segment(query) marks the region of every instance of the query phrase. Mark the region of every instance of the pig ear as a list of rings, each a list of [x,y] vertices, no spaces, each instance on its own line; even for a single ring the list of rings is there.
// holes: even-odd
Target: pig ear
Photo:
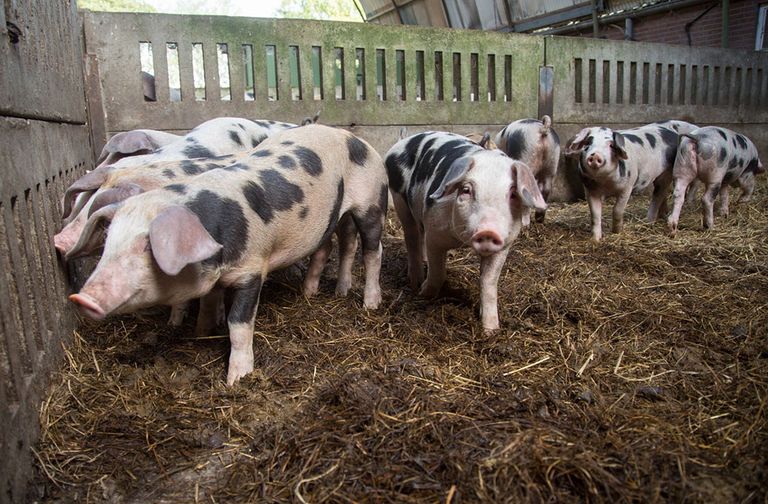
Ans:
[[[612,149],[620,159],[627,159],[627,154],[625,148],[625,141],[624,137],[621,133],[614,131],[613,134],[613,140]]]
[[[488,149],[488,142],[491,140],[491,136],[489,132],[485,132],[482,137],[479,143],[479,146]]]
[[[570,156],[581,153],[584,148],[584,142],[589,134],[591,129],[587,128],[584,128],[573,138],[567,143],[565,153],[566,156]]]
[[[539,189],[535,178],[531,170],[525,163],[518,161],[514,161],[511,166],[513,184],[512,182],[511,196],[512,200],[518,199],[523,206],[540,210],[544,210],[548,207]]]
[[[439,188],[428,197],[432,200],[437,200],[446,196],[455,191],[458,186],[458,183],[464,176],[474,165],[474,159],[467,157],[462,157],[452,163]]]
[[[110,188],[98,193],[93,197],[93,201],[89,210],[89,216],[94,214],[97,211],[107,206],[122,202],[130,197],[137,195],[143,192],[142,188],[136,184],[132,183],[127,183]]]
[[[177,275],[186,265],[199,262],[211,257],[220,251],[222,246],[214,240],[194,213],[182,206],[174,205],[165,209],[151,222],[149,230],[149,237],[152,253],[162,271],[169,275]]]
[[[80,193],[97,189],[106,181],[107,177],[111,170],[105,167],[101,167],[93,170],[81,177],[70,186],[66,191],[64,197],[62,213],[62,218],[66,218],[70,215],[76,196]]]
[[[81,233],[78,241],[70,251],[66,254],[65,259],[69,260],[90,255],[100,248],[103,244],[105,239],[105,232],[117,211],[118,205],[112,205],[103,208],[89,217]]]
[[[133,130],[134,131],[123,132],[116,134],[110,139],[102,150],[102,154],[106,151],[109,153],[134,154],[141,151],[147,151],[154,152],[159,146],[149,133],[145,131]]]

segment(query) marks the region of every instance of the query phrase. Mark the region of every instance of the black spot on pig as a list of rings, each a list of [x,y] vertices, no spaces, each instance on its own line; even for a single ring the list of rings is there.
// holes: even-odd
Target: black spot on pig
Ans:
[[[260,173],[261,186],[252,181],[248,181],[243,187],[243,193],[251,208],[266,224],[270,223],[274,217],[276,212],[289,210],[295,204],[304,202],[304,193],[299,186],[288,181],[277,170],[267,170]]]
[[[648,141],[650,146],[652,149],[655,148],[656,144],[656,137],[653,135],[649,133],[645,133],[645,136]]]
[[[238,128],[239,126],[244,132],[246,128],[242,123],[241,123],[237,123]]]
[[[718,128],[714,128],[715,131],[721,136],[723,140],[727,141],[728,139],[727,135],[722,129]]]
[[[399,156],[393,153],[386,157],[385,164],[387,174],[390,187],[397,193],[401,193],[404,188],[404,179],[400,170],[400,166],[397,161]]]
[[[187,188],[187,186],[183,184],[172,184],[164,186],[164,189],[172,191],[178,194],[186,194]]]
[[[429,133],[425,132],[412,136],[405,145],[404,150],[399,154],[397,162],[402,168],[408,170],[413,170],[416,159],[416,156],[420,145],[424,139]]]
[[[724,162],[727,156],[727,150],[725,147],[721,147],[718,158],[718,163],[721,164]]]
[[[363,251],[375,251],[379,248],[383,226],[383,217],[386,213],[387,207],[387,185],[381,185],[379,193],[379,199],[378,204],[370,207],[361,215],[353,213],[352,216],[356,226],[360,232]]]
[[[289,146],[294,144],[294,142],[289,140],[286,140],[281,142],[281,145]]]
[[[662,141],[666,146],[663,155],[665,169],[673,167],[677,152],[679,137],[674,131],[666,128],[659,128],[659,131]]]
[[[190,136],[183,139],[187,142],[196,142],[196,139],[193,137]],[[194,130],[195,129],[191,130],[194,131]]]
[[[197,215],[203,226],[215,240],[223,246],[222,250],[212,257],[204,261],[202,265],[219,265],[223,263],[230,263],[238,261],[246,250],[248,233],[248,223],[241,206],[237,201],[219,195],[209,190],[202,190],[191,200],[186,203],[187,208]]]
[[[733,157],[729,162],[729,164],[727,170],[730,171],[731,171],[736,168],[736,167],[738,163],[738,159],[735,157]]]
[[[556,144],[554,145],[559,145],[560,143],[560,139],[558,135],[555,131],[554,129],[550,129],[550,131],[549,132],[552,137],[553,141]]]
[[[215,169],[223,167],[224,165],[216,163],[206,163],[204,168],[205,168],[206,171]]]
[[[368,156],[368,147],[360,140],[354,136],[349,136],[347,139],[347,146],[349,154],[349,160],[360,166],[364,166]]]
[[[232,141],[233,142],[238,145],[242,147],[243,143],[240,137],[238,132],[234,130],[229,130],[228,133],[229,136]]]
[[[747,149],[748,144],[746,139],[743,135],[739,134],[735,134],[735,138],[742,150],[743,149]]]
[[[344,195],[344,183],[343,179],[339,179],[336,197],[331,213],[329,217],[327,226],[319,243],[323,243],[329,238],[330,238],[338,223],[340,211]]]
[[[526,119],[519,120],[518,123],[522,124],[541,123],[541,122],[535,119],[526,118]]]
[[[520,159],[527,147],[525,137],[523,130],[516,130],[506,138],[506,142],[505,151],[508,156],[513,159]]]
[[[627,176],[627,172],[626,165],[623,159],[619,159],[618,164],[619,173],[622,178]]]
[[[322,162],[319,156],[311,149],[304,147],[296,147],[294,151],[299,163],[307,173],[313,176],[319,176],[322,172]]]
[[[303,220],[307,217],[309,209],[309,207],[307,206],[303,206],[305,207],[302,207],[299,213],[299,218]]]
[[[246,171],[250,169],[251,168],[247,165],[242,163],[235,163],[221,168],[224,170],[232,172],[237,171]]]
[[[250,323],[254,316],[258,304],[262,283],[261,275],[256,274],[249,280],[234,287],[227,289],[231,295],[232,302],[227,317],[227,322],[231,324],[245,324]]]
[[[180,162],[180,166],[184,172],[188,175],[195,175],[201,173],[205,170],[197,163],[193,161],[189,160],[184,160]]]
[[[269,123],[268,123],[265,121],[260,120],[256,120],[255,123],[259,126],[266,129],[269,129]]]
[[[260,136],[255,136],[251,137],[251,147],[254,148],[256,147],[268,137],[266,135],[262,135]]]
[[[643,139],[638,136],[634,134],[629,133],[625,133],[624,135],[623,133],[624,138],[629,141],[636,144],[643,145]]]
[[[278,158],[278,165],[283,168],[287,169],[291,169],[296,167],[296,161],[291,157],[287,155],[283,155]]]
[[[752,158],[748,163],[744,171],[744,173],[757,173],[758,167],[758,158]]]
[[[261,158],[268,157],[272,155],[272,152],[268,149],[263,149],[255,151],[251,155],[251,157]]]
[[[167,178],[172,179],[176,177],[176,175],[174,171],[170,169],[166,169],[162,171],[162,175]]]
[[[205,147],[197,143],[192,144],[184,148],[182,152],[186,157],[191,159],[196,158],[209,158],[214,157],[213,153]]]
[[[231,159],[235,157],[234,154],[224,154],[226,155],[215,156],[210,158],[211,160],[215,160],[217,161],[222,160],[226,160]]]

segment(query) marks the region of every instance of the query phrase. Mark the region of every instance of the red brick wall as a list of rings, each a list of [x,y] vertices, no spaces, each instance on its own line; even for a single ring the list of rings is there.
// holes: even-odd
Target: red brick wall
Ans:
[[[688,45],[684,25],[692,21],[710,6],[716,4],[713,8],[696,22],[691,29],[691,46],[702,46],[721,47],[722,7],[720,2],[711,2],[695,6],[634,19],[634,40],[638,41]],[[759,0],[731,0],[729,11],[729,48],[733,49],[754,50],[758,10],[761,3]],[[601,26],[600,36],[609,39],[624,39],[624,21],[607,26]],[[563,34],[592,37],[591,27],[580,32]]]

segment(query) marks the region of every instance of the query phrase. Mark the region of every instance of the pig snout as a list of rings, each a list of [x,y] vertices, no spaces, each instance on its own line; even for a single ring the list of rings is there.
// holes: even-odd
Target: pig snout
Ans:
[[[603,166],[605,162],[605,158],[600,154],[595,151],[587,156],[586,162],[589,168],[593,169],[597,169]]]
[[[62,232],[54,236],[54,246],[60,253],[63,257],[74,245],[74,243],[69,235],[68,237],[67,234]]]
[[[82,313],[90,318],[97,320],[102,320],[106,317],[106,313],[92,297],[85,293],[71,294],[69,298],[72,302],[76,304],[81,312]]]
[[[471,242],[474,249],[479,255],[491,255],[503,250],[504,241],[498,233],[492,230],[481,230],[474,234],[471,239]]]

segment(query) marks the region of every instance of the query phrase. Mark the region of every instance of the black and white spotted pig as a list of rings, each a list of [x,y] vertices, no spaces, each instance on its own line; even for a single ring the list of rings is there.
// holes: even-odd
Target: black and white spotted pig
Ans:
[[[749,177],[753,184],[754,175],[765,171],[759,157],[755,145],[745,136],[724,128],[707,126],[682,135],[673,171],[675,185],[673,210],[668,220],[668,226],[671,233],[676,234],[680,213],[684,203],[686,190],[691,182],[698,180],[704,184],[702,199],[703,226],[708,229],[713,226],[713,207],[715,199],[719,193],[721,197],[721,215],[727,216],[729,209],[728,185],[745,177]],[[750,190],[742,195],[742,201],[752,195]]]
[[[341,217],[349,214],[360,232],[366,273],[363,305],[375,309],[381,301],[379,278],[381,259],[381,237],[387,205],[387,181],[383,163],[372,147],[346,131],[316,124],[287,131],[265,141],[244,160],[230,167],[208,171],[183,184],[174,184],[129,198],[122,203],[101,208],[90,217],[80,240],[87,244],[106,220],[111,222],[102,257],[81,291],[69,297],[85,314],[98,320],[112,313],[123,313],[158,304],[177,304],[203,295],[205,306],[216,305],[207,301],[223,288],[232,291],[232,302],[228,315],[231,348],[227,381],[230,385],[253,369],[253,326],[262,283],[271,271],[287,266],[315,252],[332,233]],[[200,310],[197,329],[200,334],[209,330],[216,310]]]
[[[401,140],[390,149],[385,158],[390,188],[397,213],[403,226],[408,254],[408,274],[411,287],[425,297],[432,297],[437,295],[446,278],[446,254],[448,250],[471,245],[480,258],[481,313],[484,330],[498,329],[497,282],[511,243],[520,232],[522,214],[526,208],[544,209],[546,205],[530,170],[524,163],[512,160],[499,150],[486,150],[462,136],[443,132],[424,132]],[[422,260],[425,248],[429,273],[425,281]]]
[[[566,156],[579,156],[578,172],[584,185],[591,215],[593,240],[598,241],[602,238],[602,202],[604,197],[615,197],[616,201],[613,210],[612,230],[615,234],[622,230],[624,211],[631,195],[642,191],[653,184],[654,188],[647,216],[649,222],[654,222],[660,212],[666,212],[666,200],[672,180],[672,169],[677,151],[678,135],[674,130],[656,124],[652,124],[632,129],[616,130],[604,127],[583,128],[566,147]]]
[[[560,155],[560,138],[551,126],[552,122],[550,116],[544,115],[541,121],[534,119],[523,119],[512,122],[503,128],[497,135],[495,141],[499,148],[511,158],[524,162],[532,171],[537,181],[539,189],[545,201],[548,200],[557,171]],[[545,210],[540,210],[536,212],[536,220],[541,223],[545,217]],[[527,213],[523,220],[524,227],[529,225],[530,217]]]
[[[71,214],[75,214],[74,209],[81,209],[88,199],[79,195],[96,189],[101,176],[99,172],[107,168],[118,169],[163,161],[204,158],[210,158],[252,149],[269,136],[284,130],[297,127],[295,124],[265,120],[252,121],[247,119],[230,117],[222,117],[203,122],[187,134],[173,142],[161,146],[150,153],[146,153],[140,149],[135,151],[129,156],[125,155],[112,164],[101,163],[96,169],[77,180],[65,192],[62,217],[66,219]],[[130,136],[129,139],[140,140],[137,136]]]

